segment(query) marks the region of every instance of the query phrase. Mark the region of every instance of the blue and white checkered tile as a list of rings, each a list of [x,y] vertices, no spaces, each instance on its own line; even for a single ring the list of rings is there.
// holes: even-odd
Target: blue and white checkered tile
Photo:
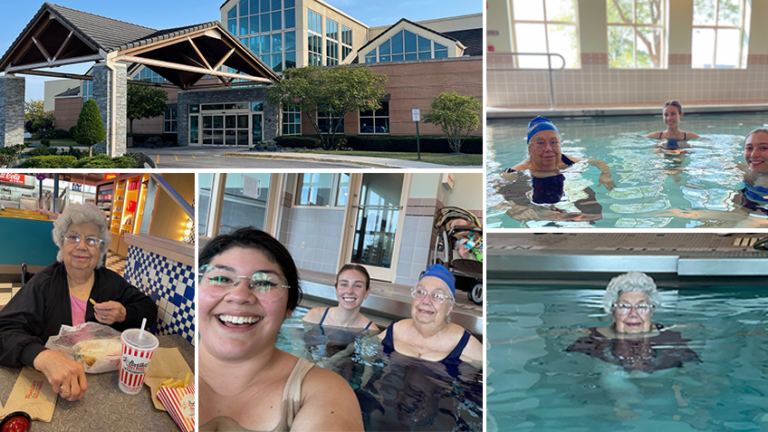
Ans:
[[[131,245],[130,245],[126,264],[124,278],[153,299],[158,304],[158,322],[155,329],[158,334],[180,334],[190,343],[195,344],[195,328],[194,319],[195,315],[194,294],[195,279],[193,267]]]

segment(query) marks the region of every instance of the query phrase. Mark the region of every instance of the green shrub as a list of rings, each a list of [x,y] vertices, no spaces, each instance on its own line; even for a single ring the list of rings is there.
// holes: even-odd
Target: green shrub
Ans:
[[[49,147],[51,143],[51,140],[47,138],[45,138],[40,141],[40,144],[46,147]]]
[[[176,134],[160,134],[162,135],[154,134],[141,134],[135,133],[128,135],[133,137],[134,146],[145,143],[149,139],[155,137],[159,137],[161,141],[165,143],[169,142],[173,143],[174,146],[177,145],[178,135]]]
[[[47,139],[67,139],[71,138],[71,134],[69,131],[62,129],[55,129],[48,131],[44,134]]]
[[[398,152],[417,152],[416,136],[378,136],[358,135],[356,136],[346,136],[347,142],[347,146],[359,151]],[[421,152],[432,153],[451,153],[452,150],[447,140],[444,136],[439,136],[429,135],[420,137],[420,148]],[[483,154],[482,136],[472,136],[465,139],[462,148],[462,152],[468,154]]]
[[[322,148],[322,142],[318,137],[314,136],[280,136],[275,138],[276,143],[283,147],[294,148],[300,148],[305,147],[309,149]]]
[[[74,138],[77,143],[82,145],[86,145],[90,147],[105,140],[106,138],[106,133],[102,119],[96,102],[92,99],[88,99],[84,104],[79,116]]]
[[[70,146],[68,150],[67,151],[63,151],[62,150],[61,155],[67,155],[76,157],[78,160],[88,156],[87,152],[82,151],[71,146]]]
[[[18,159],[22,152],[25,147],[22,143],[19,145],[3,147],[0,147],[0,166],[5,166],[17,159]]]
[[[124,156],[115,158],[112,158],[104,154],[100,154],[92,157],[85,157],[79,160],[74,164],[73,168],[136,168],[136,163],[133,158]]]
[[[38,156],[27,159],[24,164],[24,168],[71,168],[76,164],[77,160],[74,156]]]
[[[73,126],[69,129],[69,133],[71,138],[74,138],[77,125]]]
[[[54,148],[42,146],[35,148],[27,154],[34,157],[39,156],[50,156],[57,155],[57,149],[55,148]]]

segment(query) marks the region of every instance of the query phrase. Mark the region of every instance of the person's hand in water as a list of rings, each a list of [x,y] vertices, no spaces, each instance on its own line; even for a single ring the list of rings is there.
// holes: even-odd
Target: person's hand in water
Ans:
[[[609,191],[613,190],[616,186],[614,181],[610,173],[610,172],[605,171],[607,172],[602,172],[599,178],[598,187],[602,185],[603,186]]]

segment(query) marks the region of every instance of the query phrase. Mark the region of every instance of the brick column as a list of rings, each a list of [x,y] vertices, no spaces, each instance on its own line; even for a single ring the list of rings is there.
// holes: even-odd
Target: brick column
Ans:
[[[110,156],[123,156],[126,152],[127,116],[127,66],[123,63],[115,63],[116,75],[104,64],[96,64],[93,68],[93,97],[97,104],[104,123],[107,136],[105,143],[94,146],[94,150],[102,153],[106,153]],[[115,109],[116,115],[114,129],[115,151],[112,155],[112,137],[113,125],[111,124],[112,102],[113,97],[117,99]],[[112,94],[112,79],[116,79],[116,93]]]
[[[24,143],[23,137],[24,129],[24,118],[25,78],[13,76],[4,76],[0,78],[0,147],[8,147]]]

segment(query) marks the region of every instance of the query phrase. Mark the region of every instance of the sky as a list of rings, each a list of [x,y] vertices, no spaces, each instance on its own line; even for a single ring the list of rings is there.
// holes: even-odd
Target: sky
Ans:
[[[125,1],[103,0],[53,0],[51,3],[135,24],[157,29],[171,28],[218,20],[221,18],[219,8],[225,0],[129,0]],[[483,0],[323,0],[329,4],[371,27],[375,27],[394,24],[401,18],[417,21],[483,12]],[[43,0],[0,0],[0,55],[4,54],[43,4]],[[26,76],[26,100],[43,99],[44,89],[44,81],[52,78]],[[93,64],[85,64],[55,68],[55,72],[84,73]]]

